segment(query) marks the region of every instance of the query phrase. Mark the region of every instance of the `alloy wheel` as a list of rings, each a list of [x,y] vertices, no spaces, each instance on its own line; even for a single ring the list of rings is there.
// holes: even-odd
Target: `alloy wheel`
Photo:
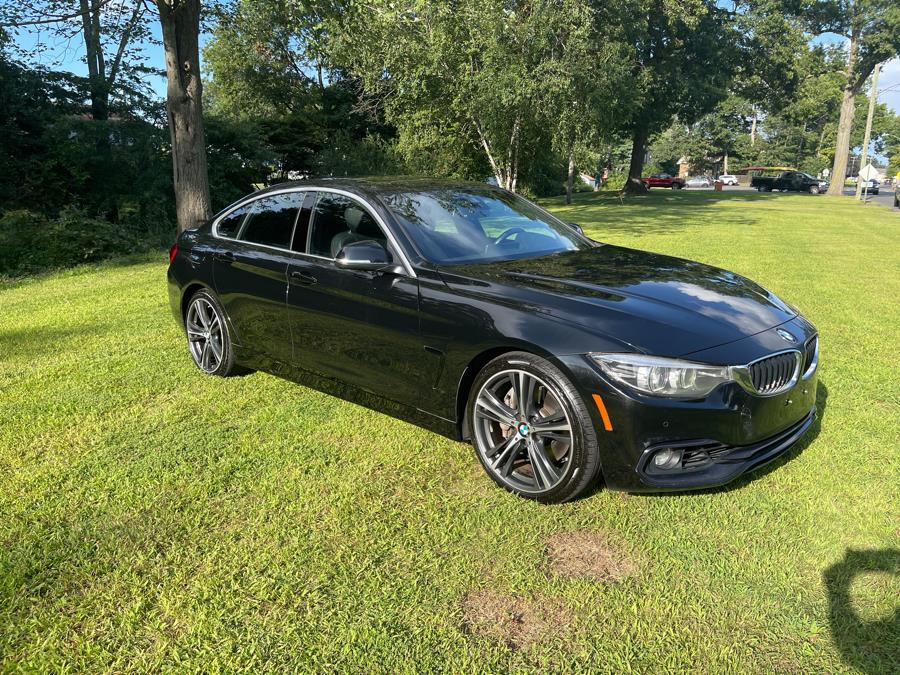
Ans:
[[[205,372],[211,373],[217,370],[222,361],[224,348],[223,343],[223,334],[221,318],[213,305],[207,298],[201,296],[194,299],[189,306],[186,318],[186,327],[191,355],[197,366]]]
[[[566,476],[572,456],[574,441],[572,425],[568,414],[559,397],[546,382],[532,373],[521,370],[502,370],[488,379],[478,392],[474,407],[474,432],[477,449],[489,471],[499,480],[515,491],[533,493],[547,492],[559,485]]]

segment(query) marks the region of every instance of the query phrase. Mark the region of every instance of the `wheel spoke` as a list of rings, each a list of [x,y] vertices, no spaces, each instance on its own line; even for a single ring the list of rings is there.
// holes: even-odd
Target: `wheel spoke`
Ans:
[[[209,368],[209,358],[211,353],[210,342],[207,340],[203,345],[201,353],[201,362],[200,364],[202,368],[207,369]]]
[[[492,464],[492,468],[500,471],[501,476],[506,477],[511,473],[514,462],[516,458],[522,449],[521,438],[514,435],[504,443],[502,448],[497,454]]]
[[[194,330],[189,327],[187,330],[188,338],[190,341],[195,342],[201,341],[204,339],[204,335],[202,331]]]
[[[492,393],[486,390],[483,390],[476,401],[476,407],[481,408],[479,414],[492,420],[508,426],[516,426],[515,412],[503,403]]]
[[[570,434],[563,432],[542,432],[534,431],[532,434],[540,438],[552,441],[571,443],[571,438]]]
[[[534,400],[536,380],[524,372],[519,372],[521,396],[518,401],[519,411],[523,417],[527,417],[531,412],[534,406]]]
[[[535,382],[528,374],[523,371],[517,371],[509,374],[509,379],[515,397],[518,413],[523,416],[526,416],[533,402],[530,397],[533,397]]]
[[[571,428],[567,419],[564,414],[560,413],[551,417],[539,418],[533,421],[532,426],[533,433],[540,434],[551,432],[571,432]]]
[[[210,326],[210,319],[208,314],[208,310],[206,304],[201,300],[199,300],[196,305],[197,309],[197,314],[203,327],[208,330]]]
[[[528,457],[532,467],[537,486],[544,489],[552,487],[559,480],[559,475],[556,468],[553,464],[541,445],[530,438],[527,445],[528,449]]]
[[[213,355],[215,356],[217,365],[221,359],[222,355],[222,351],[221,347],[217,342],[215,338],[210,338],[209,343],[212,349]]]

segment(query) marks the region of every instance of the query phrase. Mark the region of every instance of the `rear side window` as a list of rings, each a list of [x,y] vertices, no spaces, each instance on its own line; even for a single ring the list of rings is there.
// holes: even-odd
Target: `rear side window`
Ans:
[[[241,228],[245,217],[251,208],[251,205],[245,205],[232,211],[227,215],[220,219],[216,227],[217,232],[220,236],[230,238],[236,238]]]
[[[261,198],[254,203],[252,211],[248,217],[239,238],[244,241],[281,248],[289,248],[294,227],[298,212],[305,196],[303,192],[290,192]]]

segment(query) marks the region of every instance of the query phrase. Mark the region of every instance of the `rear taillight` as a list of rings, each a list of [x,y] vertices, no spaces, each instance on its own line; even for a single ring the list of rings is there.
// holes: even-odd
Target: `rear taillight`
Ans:
[[[178,247],[177,243],[176,243],[171,246],[171,247],[169,251],[169,262],[171,265],[176,256],[178,251]]]

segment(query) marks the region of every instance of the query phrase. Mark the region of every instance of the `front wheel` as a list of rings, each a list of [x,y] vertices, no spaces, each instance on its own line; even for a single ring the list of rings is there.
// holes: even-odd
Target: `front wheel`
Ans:
[[[599,447],[592,421],[583,401],[568,378],[546,359],[525,352],[512,352],[494,359],[478,375],[473,385],[467,408],[473,445],[479,460],[488,474],[498,485],[515,494],[546,503],[558,503],[581,496],[596,481],[600,473]]]
[[[809,187],[809,193],[815,195],[820,193],[820,187],[815,185]]]

